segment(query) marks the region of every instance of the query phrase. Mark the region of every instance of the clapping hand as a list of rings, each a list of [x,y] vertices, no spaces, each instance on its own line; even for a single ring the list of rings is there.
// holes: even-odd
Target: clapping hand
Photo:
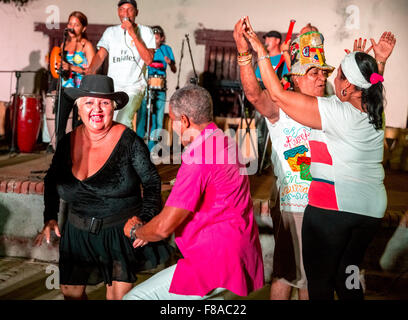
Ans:
[[[236,43],[237,48],[238,52],[247,52],[249,48],[249,47],[244,35],[244,32],[246,28],[245,18],[243,16],[236,24],[234,28],[233,36]]]
[[[381,37],[377,44],[374,39],[370,39],[371,41],[376,60],[384,62],[388,59],[391,54],[396,43],[396,39],[394,35],[390,32],[384,32]]]
[[[372,45],[367,49],[365,49],[367,41],[367,39],[362,40],[362,38],[356,39],[354,42],[353,51],[358,51],[368,53],[373,49],[375,56],[376,60],[380,61],[385,62],[391,54],[396,43],[396,39],[394,35],[390,32],[384,32],[378,42],[377,44],[373,38],[370,39]],[[351,52],[350,50],[346,49],[345,50],[347,54]]]
[[[371,46],[366,50],[365,48],[367,43],[367,39],[364,39],[364,41],[362,41],[362,38],[358,38],[360,39],[355,39],[353,47],[353,52],[357,51],[359,52],[363,52],[368,54],[369,52],[373,47]],[[345,51],[348,55],[351,51],[347,49],[346,50],[345,48]]]
[[[258,53],[258,55],[264,55],[266,54],[266,50],[263,44],[258,37],[254,31],[250,23],[249,18],[247,15],[246,17],[242,18],[243,20],[242,30],[243,34],[248,41],[251,45],[254,51]]]

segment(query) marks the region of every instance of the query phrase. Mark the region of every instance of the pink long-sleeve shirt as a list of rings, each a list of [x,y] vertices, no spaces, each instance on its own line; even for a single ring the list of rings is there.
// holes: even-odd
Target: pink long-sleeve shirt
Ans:
[[[262,288],[264,284],[263,263],[258,231],[253,214],[253,209],[249,181],[244,164],[240,164],[235,141],[225,135],[215,124],[211,123],[194,140],[185,150],[182,157],[183,162],[176,177],[176,182],[165,205],[190,210],[191,214],[183,224],[177,228],[175,241],[184,257],[178,261],[169,291],[176,294],[204,296],[215,288],[224,288],[241,296],[246,296],[252,291]]]

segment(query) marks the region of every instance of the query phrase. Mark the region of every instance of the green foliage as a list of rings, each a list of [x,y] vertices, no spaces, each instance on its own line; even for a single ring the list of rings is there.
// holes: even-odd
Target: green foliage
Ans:
[[[8,3],[13,4],[20,9],[20,8],[24,6],[29,2],[32,0],[0,0],[0,4],[3,3],[10,4]]]

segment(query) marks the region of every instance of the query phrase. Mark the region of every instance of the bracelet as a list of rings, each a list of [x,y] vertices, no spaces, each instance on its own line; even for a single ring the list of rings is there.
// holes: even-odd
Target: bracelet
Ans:
[[[238,65],[241,66],[243,66],[251,64],[253,62],[250,60],[243,62],[239,62],[238,60]]]
[[[267,53],[267,55],[262,56],[258,58],[258,62],[265,59],[270,58],[270,57]]]
[[[237,62],[239,66],[242,66],[247,65],[251,63],[252,63],[252,54],[249,54],[245,56],[238,56],[237,58]]]
[[[245,51],[247,52],[238,52],[238,56],[240,57],[247,56],[251,54],[249,51]]]
[[[385,66],[385,61],[380,61],[376,60],[377,64],[379,64]]]
[[[237,59],[240,61],[244,61],[252,59],[252,55],[250,52],[248,55],[240,56],[238,54]]]

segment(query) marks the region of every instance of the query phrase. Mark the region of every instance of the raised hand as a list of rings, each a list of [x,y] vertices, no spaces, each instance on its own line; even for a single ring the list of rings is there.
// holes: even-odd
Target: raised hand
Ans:
[[[281,44],[280,49],[282,51],[288,51],[289,53],[290,45],[291,41],[290,40],[288,41],[285,42],[285,41]]]
[[[360,39],[355,39],[354,42],[353,48],[353,52],[355,51],[364,52],[368,54],[371,49],[374,47],[372,46],[370,46],[367,50],[365,49],[367,41],[367,39],[364,39],[364,41],[362,41],[362,38],[358,38]],[[345,48],[345,51],[348,55],[351,51],[347,49],[346,50]]]
[[[258,53],[258,56],[267,54],[265,47],[258,37],[254,31],[250,23],[249,18],[250,17],[246,16],[243,23],[245,24],[244,30],[243,33],[246,39],[248,40],[252,47],[254,51]]]
[[[384,62],[388,59],[391,54],[396,43],[396,39],[394,35],[390,32],[384,32],[378,42],[377,44],[373,38],[370,39],[371,41],[376,60],[379,61]]]
[[[235,40],[238,52],[242,52],[240,53],[246,52],[250,49],[248,43],[245,38],[244,33],[246,26],[245,22],[245,18],[243,16],[236,24],[234,28],[233,34],[234,40]]]

